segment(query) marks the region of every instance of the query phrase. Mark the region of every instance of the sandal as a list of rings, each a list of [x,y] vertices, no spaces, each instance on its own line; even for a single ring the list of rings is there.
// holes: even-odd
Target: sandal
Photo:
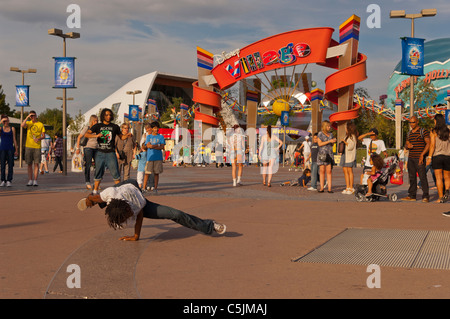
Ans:
[[[269,183],[266,185],[269,187],[271,187],[271,184]]]
[[[92,190],[92,186],[88,184],[87,183],[86,187],[88,190]]]

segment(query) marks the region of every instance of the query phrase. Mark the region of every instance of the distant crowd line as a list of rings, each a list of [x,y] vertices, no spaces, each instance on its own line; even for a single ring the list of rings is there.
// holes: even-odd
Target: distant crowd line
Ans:
[[[95,115],[90,116],[89,123],[81,131],[76,142],[74,154],[83,156],[83,166],[86,188],[96,195],[99,191],[101,182],[107,168],[116,184],[131,177],[132,168],[137,170],[137,183],[145,193],[148,189],[157,195],[160,174],[163,173],[163,161],[170,160],[177,166],[194,163],[200,165],[215,163],[217,167],[227,165],[232,167],[232,187],[243,185],[243,164],[257,163],[261,170],[263,186],[271,187],[272,176],[277,172],[283,150],[284,144],[272,131],[270,125],[266,130],[266,134],[261,135],[258,141],[256,154],[252,154],[248,143],[249,137],[237,124],[221,143],[216,143],[213,154],[210,148],[203,143],[199,143],[192,154],[190,145],[183,145],[175,150],[177,154],[164,151],[166,143],[164,136],[158,133],[159,123],[145,123],[145,133],[138,143],[130,131],[130,127],[126,122],[120,126],[115,124],[113,111],[107,108],[102,110],[99,118]],[[303,173],[297,183],[311,191],[333,193],[332,183],[333,169],[336,165],[333,147],[337,146],[337,153],[341,155],[339,166],[343,169],[346,186],[342,193],[350,195],[355,193],[356,148],[359,142],[367,149],[359,183],[368,186],[367,196],[371,196],[373,182],[379,176],[388,156],[384,141],[378,138],[380,132],[375,128],[359,135],[353,122],[347,122],[345,138],[338,142],[333,134],[330,121],[323,121],[320,132],[305,137],[303,142],[297,146],[292,156],[295,167],[302,166]],[[409,119],[410,128],[403,148],[400,152],[401,159],[405,164],[409,181],[408,196],[401,199],[405,201],[416,201],[418,188],[422,190],[422,202],[430,202],[430,189],[426,172],[431,171],[438,194],[438,202],[442,203],[448,200],[450,185],[450,146],[449,129],[442,114],[437,114],[434,118],[434,127],[430,131],[419,126],[418,118],[414,116]],[[44,125],[38,121],[36,112],[31,111],[21,125],[26,131],[25,154],[24,159],[28,169],[28,186],[38,186],[38,175],[49,173],[49,163],[54,162],[53,171],[63,172],[62,160],[63,141],[58,132],[53,140],[45,131]],[[1,115],[0,141],[1,187],[12,187],[14,158],[17,157],[18,146],[15,137],[15,129],[9,125],[9,116]],[[91,180],[91,168],[94,164],[93,184]]]

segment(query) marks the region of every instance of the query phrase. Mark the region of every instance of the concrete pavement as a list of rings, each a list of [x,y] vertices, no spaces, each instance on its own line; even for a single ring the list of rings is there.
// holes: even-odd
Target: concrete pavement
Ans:
[[[296,187],[280,187],[281,182],[296,178],[301,174],[282,167],[274,177],[271,188],[263,187],[257,166],[244,167],[243,187],[231,187],[231,168],[199,167],[181,168],[165,164],[160,180],[159,195],[146,194],[149,200],[174,207],[202,218],[215,220],[227,224],[227,234],[207,236],[186,228],[167,220],[145,220],[140,242],[124,242],[117,239],[124,234],[131,234],[132,230],[113,231],[107,227],[103,211],[96,207],[79,213],[75,203],[89,192],[84,189],[83,174],[69,172],[67,176],[56,173],[39,176],[39,187],[27,187],[26,168],[16,168],[13,187],[0,189],[0,246],[0,298],[29,299],[70,299],[91,298],[114,299],[136,298],[167,299],[232,299],[369,298],[448,298],[450,294],[450,278],[448,270],[414,269],[381,267],[381,289],[369,289],[365,283],[368,277],[367,266],[299,263],[292,261],[321,245],[347,228],[369,228],[435,230],[450,231],[450,218],[442,217],[442,212],[450,210],[450,204],[438,204],[436,190],[432,190],[431,202],[390,202],[362,203],[356,202],[354,196],[341,194],[344,184],[342,168],[335,168],[333,172],[333,194],[312,192]],[[67,288],[72,274],[69,265],[77,265],[80,270],[81,288]],[[403,186],[389,186],[389,192],[396,192],[400,198],[406,196],[407,181]],[[114,185],[107,171],[102,188]],[[359,178],[361,168],[356,168],[355,179]]]

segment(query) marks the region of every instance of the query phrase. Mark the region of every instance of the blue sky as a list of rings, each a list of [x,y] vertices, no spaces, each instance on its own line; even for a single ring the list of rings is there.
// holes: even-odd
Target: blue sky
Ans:
[[[240,48],[269,36],[288,31],[314,27],[330,27],[336,29],[332,37],[337,40],[339,25],[354,13],[361,18],[359,51],[367,55],[367,80],[356,85],[367,88],[372,97],[376,99],[386,92],[390,75],[401,58],[400,36],[410,36],[410,19],[389,19],[389,11],[403,9],[408,13],[416,13],[425,8],[435,8],[439,11],[435,17],[417,19],[415,23],[416,36],[428,40],[450,37],[450,7],[447,0],[410,1],[318,0],[313,1],[293,0],[233,0],[229,1],[205,0],[90,0],[0,0],[0,83],[12,108],[15,104],[15,84],[21,84],[21,74],[9,71],[11,66],[22,68],[37,68],[37,74],[25,74],[25,84],[31,85],[30,94],[31,108],[39,113],[48,108],[60,107],[61,103],[55,98],[62,95],[61,89],[53,89],[53,57],[62,55],[62,39],[47,35],[47,29],[58,28],[66,32],[80,32],[81,39],[67,40],[67,55],[76,57],[76,89],[68,90],[68,96],[75,99],[68,104],[68,111],[73,117],[80,110],[84,113],[130,80],[156,70],[166,73],[196,77],[196,45],[214,53]],[[70,14],[66,12],[67,6],[72,3],[81,6],[81,29],[69,29],[65,23]],[[381,28],[368,28],[366,22],[371,13],[366,11],[369,4],[377,4],[381,10]],[[313,65],[307,68],[320,88],[324,89],[324,78],[334,71]]]

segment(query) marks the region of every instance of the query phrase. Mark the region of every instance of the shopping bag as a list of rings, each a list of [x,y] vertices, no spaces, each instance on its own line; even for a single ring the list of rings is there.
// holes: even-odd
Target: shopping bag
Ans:
[[[82,162],[82,158],[81,154],[74,154],[72,158],[71,164],[72,168],[72,172],[83,172]]]

